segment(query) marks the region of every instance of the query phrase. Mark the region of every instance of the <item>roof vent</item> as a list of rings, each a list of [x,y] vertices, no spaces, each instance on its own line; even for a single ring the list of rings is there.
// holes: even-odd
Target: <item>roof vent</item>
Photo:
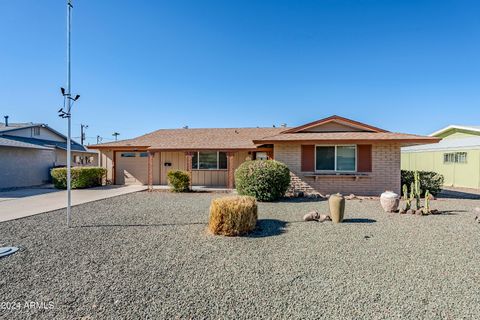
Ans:
[[[5,125],[7,128],[9,124],[8,121],[9,116],[7,114],[6,116],[4,116],[5,121]]]
[[[187,124],[186,126],[183,127],[183,129],[188,129],[189,128]]]
[[[282,122],[281,127],[286,128],[287,126],[287,124],[286,123],[283,123]]]

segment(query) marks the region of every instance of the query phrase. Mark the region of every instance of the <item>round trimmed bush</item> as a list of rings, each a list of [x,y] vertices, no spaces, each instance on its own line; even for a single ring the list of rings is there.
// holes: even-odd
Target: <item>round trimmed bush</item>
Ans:
[[[255,198],[247,196],[230,196],[213,199],[211,203],[208,229],[212,233],[217,235],[234,236],[239,236],[250,232],[255,229],[258,216],[257,209],[257,203]]]
[[[241,195],[246,195],[255,197],[258,201],[274,201],[284,196],[290,185],[290,172],[287,166],[280,162],[273,160],[254,160],[242,163],[235,172],[235,181],[237,192]]]
[[[172,191],[175,192],[188,192],[190,189],[190,176],[187,171],[177,170],[172,170],[167,173],[168,181],[169,185],[172,187]]]

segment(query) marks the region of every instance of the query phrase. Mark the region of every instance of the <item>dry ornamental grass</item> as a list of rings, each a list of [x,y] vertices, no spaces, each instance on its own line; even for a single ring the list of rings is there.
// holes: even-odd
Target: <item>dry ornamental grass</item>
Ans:
[[[211,201],[209,224],[208,228],[211,233],[219,235],[232,236],[237,236],[245,234],[255,229],[258,215],[257,204],[255,198],[248,196],[231,196],[214,199]]]

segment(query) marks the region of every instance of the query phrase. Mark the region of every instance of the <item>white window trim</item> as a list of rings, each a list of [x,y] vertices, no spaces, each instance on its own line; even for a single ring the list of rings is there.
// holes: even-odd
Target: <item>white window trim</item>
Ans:
[[[216,164],[217,164],[216,168],[200,168],[199,163],[200,156],[199,155],[200,151],[198,151],[194,153],[198,154],[197,155],[197,167],[195,170],[193,167],[193,161],[192,163],[192,170],[195,171],[206,171],[217,170],[227,171],[228,169],[228,158],[227,161],[227,168],[225,169],[220,169],[219,166],[219,153],[224,151],[216,151],[217,155],[217,159]],[[207,151],[201,151],[204,152],[209,152]],[[214,151],[209,151],[212,152]],[[193,156],[192,159],[193,160]]]
[[[357,145],[345,144],[332,145],[324,144],[318,144],[320,145],[315,145],[314,156],[314,168],[315,172],[322,173],[356,173],[358,169],[358,149]],[[337,147],[354,147],[355,149],[355,169],[353,170],[337,170]],[[334,147],[334,170],[317,170],[316,163],[317,165],[317,153],[316,151],[317,147]]]

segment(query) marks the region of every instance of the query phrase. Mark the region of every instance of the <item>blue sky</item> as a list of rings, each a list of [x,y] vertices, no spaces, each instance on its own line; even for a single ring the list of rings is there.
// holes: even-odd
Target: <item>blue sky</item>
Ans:
[[[291,127],[334,114],[345,116],[393,131],[427,134],[449,124],[480,124],[480,1],[443,1],[335,0],[301,1],[113,1],[74,0],[73,25],[73,92],[82,94],[73,114],[74,136],[79,136],[80,123],[88,124],[88,142],[93,143],[97,134],[109,140],[113,131],[121,132],[120,138],[129,138],[160,128],[265,126],[286,123]],[[62,102],[58,87],[65,85],[65,3],[59,0],[32,0],[14,1],[0,0],[0,116],[8,114],[12,122],[43,122],[64,132],[67,122],[57,117],[56,112]]]

